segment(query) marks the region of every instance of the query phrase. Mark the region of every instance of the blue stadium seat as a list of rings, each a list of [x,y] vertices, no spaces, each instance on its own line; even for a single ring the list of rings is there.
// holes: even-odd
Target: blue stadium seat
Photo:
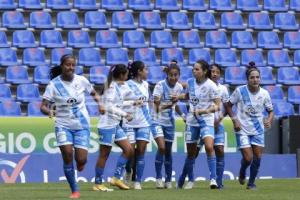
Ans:
[[[264,10],[265,10],[273,12],[281,12],[288,11],[288,6],[286,4],[285,0],[264,0],[263,6]]]
[[[300,50],[296,50],[295,52],[294,50],[294,65],[299,66],[300,66]]]
[[[121,46],[118,42],[118,38],[116,33],[115,31],[107,30],[100,30],[102,31],[97,31],[95,41],[95,43],[97,47],[106,48],[116,48]]]
[[[94,66],[90,68],[89,75],[89,79],[91,83],[98,84],[104,84],[106,82],[108,74],[109,74],[110,68],[111,67],[105,66]]]
[[[208,6],[206,5],[204,0],[183,0],[182,5],[182,9],[190,11],[204,11],[208,9]]]
[[[123,0],[102,0],[102,8],[106,10],[115,11],[125,10],[126,8],[124,4]]]
[[[287,67],[292,66],[292,62],[291,62],[287,51],[283,50],[269,50],[268,53],[268,65],[275,67]]]
[[[45,54],[43,50],[36,48],[28,48],[23,51],[23,64],[26,65],[32,66],[47,65],[47,63],[45,59]]]
[[[292,10],[296,11],[300,11],[300,0],[290,0],[289,8],[290,7],[289,9]]]
[[[237,60],[236,52],[230,49],[217,49],[215,52],[215,63],[220,65],[224,67],[237,66],[239,66],[239,64]]]
[[[205,43],[206,47],[213,48],[229,48],[230,45],[228,44],[227,39],[226,33],[222,31],[208,31],[206,32]]]
[[[201,43],[200,38],[198,32],[188,30],[190,31],[180,31],[178,34],[178,44],[177,42],[178,47],[187,48],[200,48],[204,46]]]
[[[18,62],[17,55],[16,51],[10,48],[0,48],[0,65],[4,66],[17,65],[18,65]]]
[[[296,21],[295,15],[290,13],[276,13],[274,19],[274,28],[278,28],[278,29],[287,31],[292,30],[297,30],[299,29],[299,25]]]
[[[138,60],[143,61],[146,65],[150,66],[157,65],[155,51],[154,49],[146,48],[138,48],[140,49],[135,49],[134,52],[134,60]]]
[[[128,0],[128,8],[138,11],[147,10],[153,10],[154,5],[151,2],[151,0]]]
[[[190,50],[189,51],[189,59],[188,63],[193,65],[194,64],[199,60],[204,60],[210,64],[211,62],[211,60],[210,51],[206,49],[192,49]]]
[[[278,85],[270,85],[262,87],[267,90],[269,94],[272,101],[273,102],[278,102],[285,101],[284,93],[282,87]]]
[[[77,30],[72,30],[68,32],[68,45],[69,47],[78,48],[84,48],[91,47],[91,44],[89,34],[87,31]]]
[[[26,66],[9,66],[6,70],[6,82],[14,84],[30,83],[29,77],[28,73],[27,68]]]
[[[284,35],[284,46],[285,48],[294,49],[299,49],[300,47],[300,33],[298,32],[295,31],[291,32],[285,32]]]
[[[46,5],[46,7],[54,10],[67,10],[71,9],[71,5],[70,5],[68,0],[47,0]]]
[[[38,87],[38,85],[34,84],[21,84],[17,86],[17,100],[23,102],[27,102],[41,100],[40,95]]]
[[[145,40],[144,33],[141,31],[132,30],[128,31],[125,31],[123,34],[123,47],[132,48],[141,48],[148,47]]]
[[[83,75],[84,74],[83,67],[84,66],[76,66],[75,69],[75,74],[79,75]]]
[[[192,67],[180,67],[180,77],[179,79],[181,83],[187,83],[187,80],[193,77],[192,71]]]
[[[119,29],[135,29],[136,27],[136,25],[134,23],[134,18],[132,14],[133,13],[122,11],[116,11],[118,12],[113,12],[112,19],[112,27]]]
[[[9,100],[4,101],[0,102],[0,115],[3,116],[21,116],[21,110],[20,103],[18,102],[13,101]]]
[[[47,66],[38,66],[34,68],[34,74],[33,78],[35,83],[42,84],[48,84],[50,80],[50,68]]]
[[[300,86],[290,86],[288,89],[288,101],[294,104],[300,104]]]
[[[249,62],[254,61],[257,67],[258,66],[265,66],[266,64],[263,56],[262,51],[249,49],[250,50],[246,49],[248,50],[242,50],[241,55],[241,65],[249,66]]]
[[[159,10],[166,11],[171,11],[178,10],[180,9],[178,4],[177,0],[156,0],[155,8]]]
[[[274,102],[273,106],[274,110],[274,114],[275,118],[278,118],[291,116],[295,114],[294,107],[291,103],[287,102],[283,102],[285,101],[281,102]]]
[[[208,12],[198,12],[194,14],[193,21],[193,27],[196,28],[203,30],[214,30],[218,28],[218,26],[215,20],[215,18],[213,14]]]
[[[8,84],[0,84],[0,102],[4,100],[9,100],[13,97],[12,96],[11,90]]]
[[[33,117],[37,117],[46,116],[40,111],[41,101],[31,101],[33,102],[29,102],[27,109],[27,115]]]
[[[87,28],[94,29],[108,29],[109,27],[108,23],[107,25],[107,20],[105,14],[103,12],[95,11],[89,11],[85,12],[84,22],[84,26]]]
[[[3,10],[12,10],[16,9],[17,6],[16,5],[14,0],[0,0],[0,8]]]
[[[55,30],[43,30],[40,35],[40,46],[48,48],[56,48],[65,47],[62,36],[60,32]]]
[[[85,11],[90,10],[97,10],[98,8],[97,3],[96,5],[96,0],[74,0],[74,8]]]
[[[271,30],[273,28],[273,24],[272,26],[268,13],[266,13],[254,12],[249,14],[248,24],[249,28],[252,28],[256,30]]]
[[[101,61],[101,55],[99,50],[94,48],[83,48],[79,50],[79,56],[78,63],[79,65],[88,66],[99,66],[103,65]]]
[[[31,28],[40,29],[53,29],[54,27],[52,23],[51,15],[47,12],[41,11],[35,11],[30,13],[30,21],[29,19],[30,24],[29,24]]]
[[[2,26],[9,29],[25,29],[26,27],[24,17],[22,13],[18,11],[5,11],[2,16]]]
[[[150,42],[150,46],[157,48],[170,48],[174,47],[173,43],[173,39],[171,33],[167,31],[153,31],[152,33],[151,31]]]
[[[149,29],[161,29],[163,28],[160,16],[160,14],[156,12],[152,12],[148,11],[150,12],[141,12],[139,16],[139,26],[140,28]]]
[[[258,0],[237,0],[237,9],[243,11],[243,12],[256,11],[260,11],[261,9],[261,4],[260,6]]]
[[[261,82],[259,82],[263,85],[269,85],[276,84],[276,79],[274,79],[272,72],[273,67],[258,67],[258,68],[260,72],[260,76]]]
[[[225,70],[225,82],[232,85],[242,85],[247,83],[247,80],[245,72],[246,72],[246,68],[244,67],[227,67]]]
[[[43,9],[43,7],[40,0],[19,0],[19,5],[18,7],[20,8],[32,10],[37,9]]]
[[[161,63],[162,65],[166,65],[170,64],[170,63],[172,60],[176,60],[178,64],[178,65],[182,65],[185,64],[184,61],[183,53],[181,49],[173,48],[165,48],[167,49],[163,49],[161,55]]]
[[[166,74],[162,71],[162,67],[160,66],[149,66],[148,69],[148,76],[147,80],[150,84],[154,84],[153,85],[162,80],[166,78]]]
[[[4,31],[0,31],[0,48],[10,47],[10,45],[7,39],[6,33]]]
[[[259,48],[270,49],[278,49],[282,48],[282,44],[280,43],[279,38],[277,33],[272,31],[260,31],[259,33],[258,31],[257,45]]]
[[[54,48],[53,50],[52,48],[51,55],[51,64],[55,65],[59,65],[60,64],[60,60],[63,55],[68,54],[72,54],[72,50],[71,49],[63,48]]]
[[[18,48],[24,48],[37,47],[37,44],[35,42],[35,38],[33,32],[26,30],[18,30],[13,32],[13,41],[12,45]]]
[[[245,49],[256,48],[256,44],[253,39],[251,32],[245,31],[235,31],[232,33],[232,37],[231,46],[235,48],[241,49]]]
[[[226,13],[222,13],[221,18],[221,27],[223,28],[235,30],[244,29],[247,27],[244,24],[242,16],[238,13],[232,12],[224,12]]]
[[[278,77],[277,79],[278,83],[284,84],[287,85],[298,85],[300,84],[300,80],[299,71],[297,67],[282,67],[278,69]]]
[[[59,11],[57,15],[57,26],[58,28],[67,29],[77,29],[81,28],[81,26],[79,22],[79,19],[76,13],[77,12],[69,11]]]
[[[230,11],[234,10],[234,6],[232,5],[231,0],[210,0],[210,9],[220,11]]]
[[[177,101],[177,104],[179,107],[182,113],[184,113],[186,116],[188,113],[188,109],[187,104],[188,103],[184,102],[179,101],[178,103]]]
[[[110,48],[112,49],[108,49],[106,53],[106,64],[108,65],[123,64],[127,65],[129,60],[128,56],[128,52],[126,50],[119,48]]]
[[[191,27],[190,23],[189,25],[189,20],[187,14],[182,12],[168,12],[167,17],[167,23],[166,27],[169,28],[176,30],[183,30],[190,29]]]

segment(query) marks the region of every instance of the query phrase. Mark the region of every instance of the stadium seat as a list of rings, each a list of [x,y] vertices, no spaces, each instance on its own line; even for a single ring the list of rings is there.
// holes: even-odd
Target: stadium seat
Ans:
[[[228,44],[227,39],[226,33],[222,31],[208,31],[206,32],[205,41],[206,41],[205,43],[206,47],[213,48],[229,48],[230,45]]]
[[[0,48],[0,65],[5,66],[18,65],[18,62],[17,55],[16,51],[10,48]]]
[[[28,27],[25,24],[24,17],[22,13],[18,11],[5,11],[2,16],[2,26],[9,29],[24,29]]]
[[[123,34],[123,47],[132,48],[141,48],[148,47],[148,45],[145,40],[144,33],[142,31],[130,30],[129,31],[125,31]]]
[[[12,45],[18,48],[26,48],[37,47],[37,44],[35,42],[35,38],[33,32],[26,30],[17,30],[13,32],[13,40]]]
[[[40,95],[38,87],[38,85],[34,84],[21,84],[17,86],[17,100],[23,102],[27,102],[41,100]]]
[[[134,52],[134,60],[138,60],[143,61],[146,65],[150,66],[157,65],[155,51],[154,49],[146,48],[138,48],[140,49],[135,49]]]
[[[242,16],[238,13],[232,12],[224,12],[226,13],[222,13],[221,18],[221,27],[226,29],[233,30],[245,29],[247,27],[244,24]]]
[[[155,3],[155,8],[159,10],[166,11],[171,11],[178,10],[180,9],[178,4],[177,0],[156,0]]]
[[[4,100],[9,100],[13,97],[12,96],[11,90],[8,84],[0,84],[0,102]]]
[[[53,29],[54,27],[52,23],[51,15],[47,12],[41,11],[35,11],[30,13],[30,17],[29,24],[31,28],[38,29]]]
[[[246,72],[246,68],[244,67],[227,67],[225,70],[225,83],[227,83],[233,85],[242,85],[247,83],[247,80],[245,72]]]
[[[141,12],[139,16],[139,27],[141,28],[154,30],[152,29],[161,29],[163,28],[160,16],[160,14],[156,12],[152,12],[148,11],[150,12]]]
[[[274,27],[273,26],[271,23],[268,13],[267,13],[254,12],[249,14],[248,25],[249,28],[252,28],[256,30],[270,30]]]
[[[126,9],[126,5],[125,7],[123,0],[102,0],[102,8],[106,10],[113,11],[117,11],[124,10]]]
[[[192,67],[180,67],[180,77],[179,79],[181,83],[187,83],[187,80],[193,77],[192,71]]]
[[[38,66],[34,68],[34,74],[33,79],[35,83],[42,84],[48,84],[50,80],[50,68],[47,66]]]
[[[258,68],[260,72],[260,79],[261,79],[260,83],[263,85],[269,85],[276,84],[276,78],[275,80],[272,73],[272,69],[274,68],[270,67],[266,66],[267,67],[258,67]]]
[[[210,51],[206,49],[190,49],[189,52],[189,59],[188,63],[193,65],[194,64],[199,60],[204,60],[210,64],[211,62],[211,60]]]
[[[213,14],[208,12],[198,12],[194,14],[193,21],[193,27],[196,28],[203,30],[214,30],[218,28],[218,26],[215,20],[215,18]]]
[[[274,19],[274,28],[275,28],[286,31],[293,30],[297,30],[299,29],[299,25],[296,21],[295,15],[290,13],[276,13]]]
[[[10,47],[10,43],[8,42],[6,33],[4,31],[0,31],[0,48],[3,48]]]
[[[51,50],[51,64],[55,65],[59,65],[60,64],[60,60],[63,55],[68,54],[72,54],[72,50],[71,49],[63,48],[55,48]]]
[[[268,53],[268,65],[275,67],[287,67],[292,66],[292,62],[291,62],[287,51],[283,50],[269,50]]]
[[[278,102],[285,101],[284,93],[282,87],[278,85],[270,85],[262,87],[267,90],[269,94],[272,101],[273,102]]]
[[[259,1],[257,0],[237,0],[237,9],[242,11],[243,12],[247,12],[252,11],[250,12],[256,11],[260,11],[261,9],[261,5],[259,5]]]
[[[23,51],[23,64],[26,65],[32,66],[47,65],[47,63],[45,59],[45,54],[43,50],[36,48],[28,48]]]
[[[279,38],[277,33],[272,31],[260,31],[259,33],[258,31],[257,45],[259,48],[270,49],[280,49],[282,48],[282,44],[280,43]]]
[[[153,10],[154,5],[151,2],[151,0],[128,0],[128,8],[138,11]]]
[[[285,32],[284,35],[284,46],[285,48],[294,49],[299,49],[300,47],[300,33],[298,32],[295,31],[291,32]]]
[[[89,34],[87,31],[77,30],[72,30],[68,32],[68,45],[69,47],[78,48],[84,48],[91,47],[91,44]]]
[[[235,31],[232,33],[232,37],[231,46],[235,48],[242,49],[247,49],[256,48],[256,44],[253,39],[251,32],[245,31]]]
[[[106,51],[106,64],[108,65],[123,64],[127,65],[129,60],[128,56],[128,52],[126,50],[119,48],[111,48]]]
[[[300,84],[300,80],[299,71],[297,67],[282,67],[278,69],[278,77],[277,79],[278,83],[284,84],[287,85],[298,85]]]
[[[57,15],[57,26],[58,28],[67,29],[80,29],[81,27],[80,22],[79,24],[79,19],[76,13],[77,12],[71,11],[59,11]]]
[[[172,60],[176,60],[178,64],[178,65],[182,65],[185,64],[184,61],[183,53],[181,49],[173,48],[165,48],[167,49],[163,49],[161,55],[161,64],[164,65],[169,65]]]
[[[84,26],[87,28],[94,29],[108,29],[109,27],[108,23],[107,25],[107,20],[105,15],[104,12],[94,11],[89,11],[85,12],[84,22]]]
[[[47,0],[46,5],[46,7],[54,10],[67,10],[71,9],[71,5],[70,5],[68,0]]]
[[[33,117],[37,117],[46,116],[40,111],[41,101],[31,101],[33,102],[29,102],[27,109],[27,115]]]
[[[290,86],[288,89],[288,101],[291,103],[296,104],[300,104],[300,86]]]
[[[27,68],[26,66],[8,66],[6,70],[6,82],[14,84],[30,83],[29,77],[28,73]]]
[[[204,0],[183,0],[182,5],[182,9],[190,11],[204,11],[208,9],[208,6],[206,5]]]
[[[132,14],[133,13],[122,11],[116,11],[118,12],[113,12],[112,19],[112,26],[113,28],[122,29],[135,29],[136,27],[136,25],[134,23],[134,18]]]
[[[255,62],[256,66],[265,66],[266,64],[263,56],[262,51],[249,49],[250,50],[246,49],[248,50],[242,50],[241,55],[241,65],[243,65],[248,66],[251,61]]]
[[[98,49],[90,48],[83,48],[79,50],[79,56],[78,63],[79,65],[88,66],[99,66],[103,65],[101,61],[101,57],[100,52]]]
[[[152,33],[151,31],[150,42],[150,46],[157,48],[170,48],[174,47],[173,43],[173,39],[171,33],[172,32],[164,31],[153,31]]]
[[[236,52],[230,49],[217,49],[215,52],[215,63],[219,65],[224,67],[239,66],[239,64],[237,60]]]
[[[166,27],[171,29],[178,30],[182,30],[191,29],[191,25],[189,24],[189,20],[187,14],[182,12],[168,12],[167,16],[167,20]]]
[[[21,110],[20,103],[18,102],[13,101],[9,100],[4,101],[0,102],[0,115],[3,116],[21,116]]]
[[[180,31],[178,34],[178,41],[177,43],[178,47],[187,48],[200,48],[204,46],[201,43],[200,38],[198,32],[194,31],[187,30],[189,31]]]
[[[80,75],[84,75],[83,66],[76,66],[75,69],[75,74]]]
[[[289,3],[290,1],[289,8],[290,10],[299,11],[300,11],[300,0],[290,0]]]
[[[17,6],[16,5],[14,0],[1,0],[0,3],[0,8],[3,10],[12,10],[16,9]]]
[[[97,10],[98,8],[97,3],[96,5],[96,0],[74,0],[74,8],[85,11],[92,10]]]
[[[40,0],[19,0],[19,6],[17,7],[30,10],[39,9],[43,9],[43,7]]]
[[[234,6],[232,5],[231,0],[210,0],[210,9],[218,11],[230,11],[234,10]]]
[[[299,66],[300,66],[300,50],[296,50],[295,52],[294,50],[294,65]]]
[[[286,4],[285,0],[264,0],[263,6],[264,10],[274,12],[281,12],[288,11],[288,6]]]
[[[118,38],[116,33],[115,31],[107,30],[99,30],[101,31],[97,31],[95,40],[95,44],[97,47],[104,48],[114,48],[121,47],[121,46],[118,42]]]
[[[65,47],[65,45],[62,37],[61,32],[54,30],[43,30],[40,34],[40,46],[48,48],[56,48]]]
[[[110,67],[108,66],[94,66],[90,68],[89,75],[89,79],[91,83],[98,84],[104,84],[106,82],[110,69]]]
[[[177,101],[177,104],[179,107],[182,113],[184,113],[186,116],[188,113],[188,109],[187,104],[188,103],[184,102],[179,101],[178,103]]]
[[[162,80],[166,78],[166,74],[162,71],[162,67],[160,66],[149,66],[148,69],[148,76],[147,81],[151,84],[153,85]]]
[[[282,102],[274,102],[273,106],[274,110],[274,114],[275,118],[278,118],[291,116],[295,114],[294,108],[292,104],[288,102],[284,102],[284,101]]]

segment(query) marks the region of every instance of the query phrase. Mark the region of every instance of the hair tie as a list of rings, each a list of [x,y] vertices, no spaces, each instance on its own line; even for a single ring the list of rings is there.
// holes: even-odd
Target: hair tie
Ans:
[[[116,66],[117,65],[114,65],[112,66],[110,71],[113,72],[115,70]]]
[[[132,62],[128,62],[127,68],[130,69],[131,69],[132,65]]]

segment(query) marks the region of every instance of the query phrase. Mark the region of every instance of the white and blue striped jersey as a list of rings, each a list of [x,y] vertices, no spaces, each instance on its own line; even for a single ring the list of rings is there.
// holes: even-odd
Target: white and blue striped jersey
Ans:
[[[272,104],[268,91],[260,87],[258,92],[254,94],[249,91],[247,85],[236,88],[230,98],[230,102],[237,105],[237,113],[236,115],[241,124],[241,130],[240,134],[249,135],[253,135],[260,134],[264,133],[263,114],[265,110],[270,111],[274,110]]]
[[[230,97],[229,98],[229,93],[227,87],[219,83],[217,83],[217,88],[219,95],[221,99],[221,104],[220,111],[215,113],[215,118],[217,119],[221,117],[219,116],[224,116],[225,111],[224,104],[228,102]]]
[[[153,96],[155,97],[159,97],[161,105],[165,104],[169,104],[171,101],[170,95],[179,95],[183,92],[183,88],[181,84],[177,82],[174,87],[170,87],[167,82],[167,80],[163,80],[161,81],[160,81],[156,84],[153,92]],[[165,109],[160,111],[158,114],[158,118],[157,120],[160,125],[168,127],[176,125],[174,124],[175,120],[175,105],[171,108]]]
[[[91,93],[93,89],[92,85],[89,82],[84,76],[74,75],[74,79],[70,82],[62,80],[59,76],[50,81],[46,88],[44,95],[43,93],[43,98],[55,104],[56,108],[56,114],[55,127],[62,127],[73,130],[78,130],[86,128],[89,128],[90,120],[86,107],[85,102],[85,93]]]
[[[199,84],[197,83],[195,78],[192,78],[187,81],[188,84],[189,104],[190,109],[189,110],[186,121],[187,125],[199,127],[200,126],[214,126],[214,113],[204,114],[200,116],[196,117],[193,112],[197,109],[207,109],[213,105],[214,104],[214,100],[220,98],[220,97],[217,86],[216,85],[212,80],[208,79],[206,79],[204,83]]]

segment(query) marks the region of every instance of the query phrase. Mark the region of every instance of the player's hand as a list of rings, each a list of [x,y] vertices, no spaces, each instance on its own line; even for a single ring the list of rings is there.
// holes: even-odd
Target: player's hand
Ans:
[[[126,114],[125,118],[127,121],[132,121],[133,117],[131,114],[127,113],[127,116]]]
[[[268,119],[264,119],[264,124],[265,128],[271,128],[271,121]]]
[[[233,122],[233,124],[235,132],[239,132],[241,129],[241,125],[238,119],[234,119]]]
[[[179,98],[178,96],[173,94],[172,96],[172,94],[170,95],[171,101],[173,104],[178,102]]]
[[[52,108],[49,112],[49,118],[52,118],[56,116],[56,114],[55,110],[52,110]]]
[[[196,111],[195,109],[195,114],[198,115],[207,114],[207,110],[203,109],[197,109]]]
[[[144,103],[144,101],[142,100],[136,100],[133,105],[139,107],[143,105]]]
[[[99,113],[103,115],[104,113],[105,115],[105,110],[104,106],[100,105],[99,106]]]

